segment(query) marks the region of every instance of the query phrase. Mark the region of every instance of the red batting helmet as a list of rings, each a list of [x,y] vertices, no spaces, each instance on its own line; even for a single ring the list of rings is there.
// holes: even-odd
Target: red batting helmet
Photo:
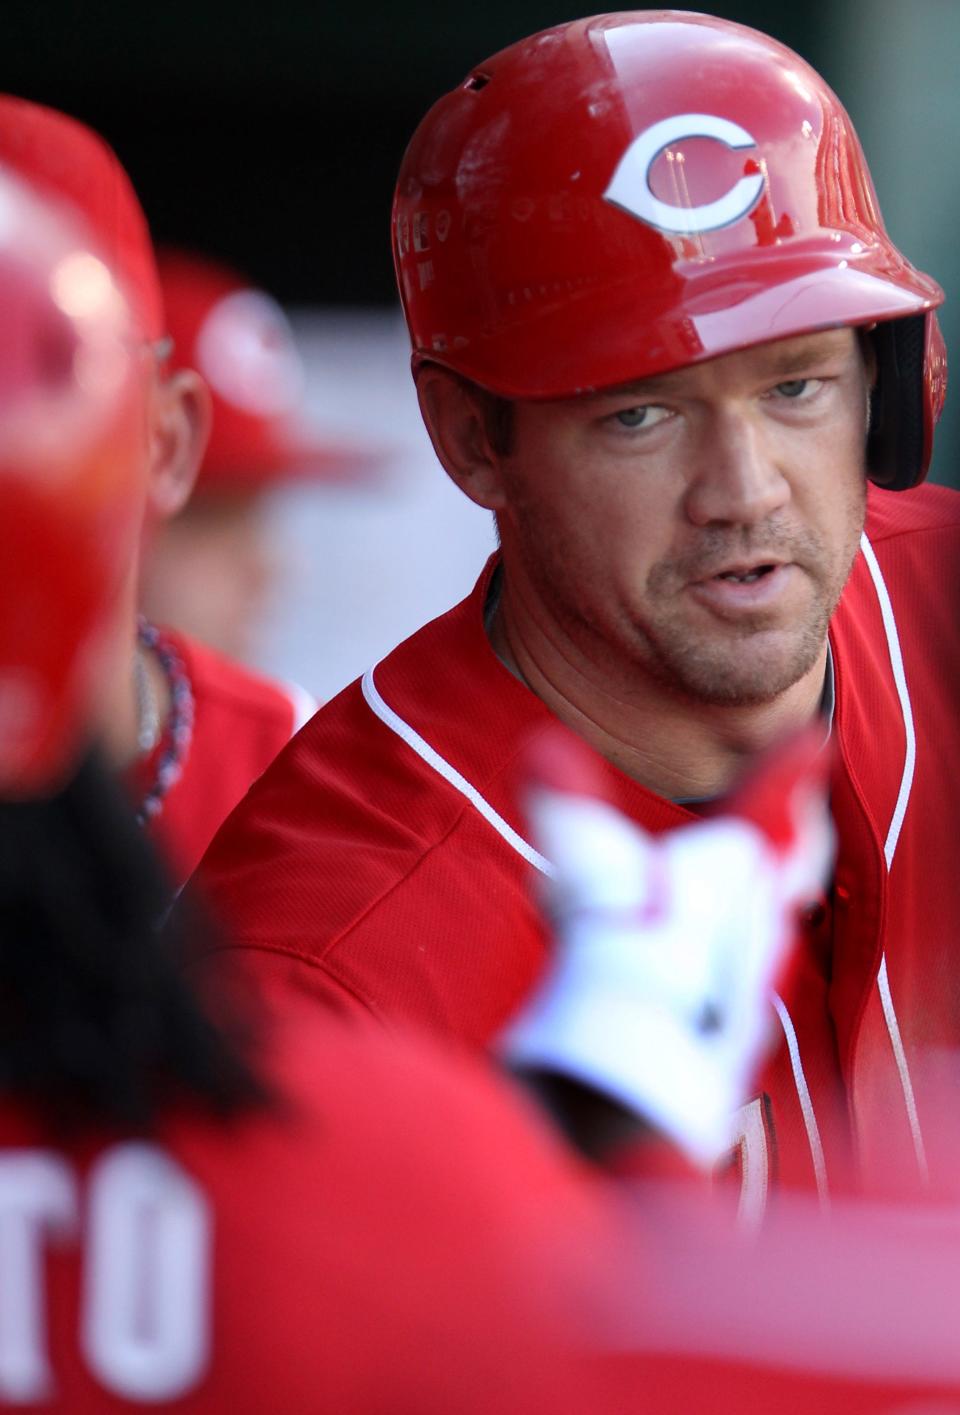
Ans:
[[[111,648],[119,595],[143,511],[138,473],[145,422],[137,360],[142,356],[141,332],[111,270],[69,209],[52,207],[0,168],[0,600],[0,796],[34,795],[55,788],[92,729],[97,677]]]
[[[945,391],[946,355],[933,311],[944,297],[937,283],[908,264],[886,234],[864,157],[849,117],[825,82],[791,50],[752,29],[685,11],[650,11],[597,16],[544,31],[493,56],[432,108],[415,133],[400,169],[393,214],[393,255],[416,362],[430,359],[507,398],[562,398],[647,377],[755,344],[840,325],[876,326],[878,374],[867,453],[869,473],[877,483],[902,489],[925,476]]]

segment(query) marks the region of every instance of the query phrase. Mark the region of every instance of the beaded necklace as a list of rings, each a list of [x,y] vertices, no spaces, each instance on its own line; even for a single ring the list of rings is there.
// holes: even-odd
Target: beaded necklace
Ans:
[[[166,678],[171,700],[171,711],[164,733],[164,742],[153,782],[144,797],[137,812],[137,821],[142,827],[162,812],[164,799],[181,774],[192,740],[194,720],[194,697],[189,677],[179,653],[170,639],[141,616],[138,621],[137,637],[140,646],[156,655]]]

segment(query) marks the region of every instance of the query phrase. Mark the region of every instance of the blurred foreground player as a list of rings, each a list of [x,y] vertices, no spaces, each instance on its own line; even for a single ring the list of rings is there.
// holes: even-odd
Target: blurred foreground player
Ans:
[[[80,1413],[146,1406],[208,1412],[534,1410],[534,1392],[564,1398],[555,1373],[566,1360],[557,1300],[578,1272],[586,1234],[601,1241],[607,1222],[585,1169],[480,1068],[441,1065],[429,1049],[393,1046],[379,1032],[366,1038],[336,1024],[275,1037],[259,1059],[270,1079],[262,1081],[183,976],[195,920],[162,944],[153,925],[166,884],[113,781],[87,750],[98,734],[97,701],[122,565],[117,549],[138,513],[142,491],[133,453],[142,419],[138,334],[108,266],[86,234],[0,174],[0,508],[0,723],[0,936],[0,1404]]]
[[[304,418],[305,371],[288,322],[277,303],[226,266],[188,251],[160,250],[158,261],[167,332],[173,340],[172,368],[197,369],[209,388],[212,401],[211,433],[194,491],[181,511],[156,529],[144,566],[142,602],[148,617],[175,626],[230,656],[249,661],[253,653],[258,622],[274,588],[280,557],[268,516],[268,494],[279,486],[302,480],[323,482],[352,479],[371,472],[380,454],[322,438]]]
[[[883,1378],[863,1366],[865,1332],[844,1310],[843,1351],[795,1370],[811,1313],[770,1320],[799,1275],[765,1270],[682,1200],[641,1192],[633,1215],[485,1068],[408,1041],[314,1017],[287,1027],[257,1057],[264,1078],[182,972],[198,922],[182,920],[172,953],[151,926],[164,890],[145,841],[94,758],[75,764],[96,725],[91,712],[111,614],[118,559],[108,552],[141,494],[126,441],[137,433],[136,339],[120,292],[92,243],[0,178],[0,308],[4,333],[0,375],[0,586],[12,613],[0,620],[0,716],[18,732],[0,759],[0,1233],[0,1405],[80,1414],[145,1408],[237,1415],[256,1412],[539,1412],[690,1409],[739,1410],[758,1391],[779,1410],[868,1411],[955,1384],[957,1361],[930,1341],[929,1309],[955,1311],[955,1293],[932,1261],[905,1275],[917,1295],[919,1347],[883,1326],[884,1303],[869,1304],[885,1340]],[[504,1051],[588,1152],[608,1154],[644,1136],[644,1116],[694,1158],[712,1160],[762,1039],[762,999],[789,955],[792,910],[822,874],[829,848],[822,787],[802,746],[753,785],[733,817],[672,835],[659,848],[597,797],[591,762],[566,741],[539,743],[529,804],[538,839],[559,861],[545,897],[558,935],[557,964],[539,997],[504,1041]],[[749,1290],[746,1321],[677,1321],[676,1297],[702,1318],[703,1294],[685,1292],[674,1258],[683,1234],[697,1242],[703,1272],[734,1297],[746,1263],[766,1304],[767,1346],[759,1353]],[[651,1020],[685,1085],[663,1087],[661,1047],[632,1055],[606,1041]],[[15,555],[56,556],[58,578],[25,574]],[[878,1251],[897,1255],[889,1232]]]
[[[185,880],[220,822],[316,705],[307,697],[240,668],[180,634],[137,621],[138,583],[143,544],[158,523],[178,512],[189,496],[207,434],[210,398],[200,377],[189,369],[168,370],[161,294],[146,220],[124,170],[100,136],[67,116],[14,97],[0,95],[0,160],[44,195],[77,208],[110,262],[130,304],[140,351],[135,375],[141,382],[141,435],[128,446],[137,476],[137,514],[127,522],[125,538],[116,541],[117,575],[112,631],[117,647],[98,684],[103,742],[112,764],[125,771],[143,825],[164,851],[175,885]]]
[[[394,205],[394,251],[422,412],[441,463],[469,498],[495,512],[502,544],[469,599],[402,645],[325,709],[218,835],[199,877],[251,969],[282,1005],[303,994],[386,1019],[409,1018],[480,1044],[499,1028],[544,964],[546,936],[528,897],[528,875],[546,864],[526,839],[511,785],[519,744],[559,719],[595,749],[619,807],[651,831],[690,822],[754,755],[785,732],[815,722],[836,744],[832,802],[840,843],[832,889],[809,900],[798,990],[770,1007],[782,1046],[738,1127],[745,1202],[757,1211],[776,1182],[814,1187],[823,1205],[846,1183],[853,1149],[864,1181],[883,1193],[914,1186],[940,1165],[938,1104],[915,1079],[925,1049],[958,1045],[960,886],[951,827],[960,793],[956,697],[960,673],[960,500],[922,482],[944,393],[945,359],[934,312],[943,293],[889,242],[857,137],[838,99],[798,56],[755,31],[684,11],[603,15],[536,34],[479,65],[422,120],[402,163]]]

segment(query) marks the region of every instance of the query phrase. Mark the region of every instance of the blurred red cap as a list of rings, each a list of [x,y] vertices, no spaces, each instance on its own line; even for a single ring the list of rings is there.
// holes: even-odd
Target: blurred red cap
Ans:
[[[130,302],[138,328],[146,340],[159,340],[164,334],[162,300],[151,239],[146,219],[126,172],[108,144],[90,128],[64,114],[17,97],[0,94],[0,162],[24,179],[37,194],[71,204],[79,210],[86,226]]]
[[[206,381],[214,398],[212,432],[196,489],[201,492],[251,489],[278,481],[301,479],[349,479],[381,462],[383,450],[331,442],[303,424],[304,368],[286,317],[272,297],[252,287],[234,270],[192,253],[163,249],[158,256],[168,333],[174,338],[173,368],[194,368]]]

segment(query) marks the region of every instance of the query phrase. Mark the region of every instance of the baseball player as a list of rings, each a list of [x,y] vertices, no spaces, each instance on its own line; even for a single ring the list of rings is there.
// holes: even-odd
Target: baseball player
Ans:
[[[198,374],[182,367],[170,372],[161,294],[147,223],[124,170],[100,136],[67,116],[12,96],[0,96],[0,160],[46,195],[76,207],[99,240],[129,297],[141,340],[141,369],[145,406],[140,437],[134,449],[141,475],[140,512],[121,547],[114,633],[122,647],[104,668],[98,691],[103,710],[103,739],[114,765],[125,772],[143,826],[164,851],[175,886],[185,881],[221,821],[315,706],[308,695],[255,675],[181,634],[137,620],[138,582],[142,544],[157,524],[178,512],[189,496],[206,438],[209,420],[209,395]]]
[[[249,967],[280,1004],[304,995],[384,1019],[409,1018],[481,1045],[505,1021],[543,967],[546,941],[527,883],[550,865],[525,837],[512,786],[519,746],[559,718],[597,752],[618,806],[653,832],[691,821],[726,788],[739,765],[790,728],[813,722],[836,745],[832,801],[840,848],[830,889],[810,897],[797,992],[770,1005],[782,1044],[758,1093],[740,1114],[736,1162],[747,1203],[759,1212],[774,1182],[811,1186],[823,1204],[851,1181],[886,1193],[928,1181],[936,1163],[937,1108],[918,1077],[928,1047],[955,1046],[960,879],[948,826],[960,791],[960,753],[954,699],[960,672],[958,497],[923,482],[945,387],[945,358],[934,311],[943,293],[890,243],[859,143],[840,101],[798,56],[754,30],[696,14],[655,11],[600,16],[546,30],[481,63],[425,116],[402,161],[393,214],[394,253],[422,412],[442,466],[470,498],[495,512],[501,545],[467,600],[414,635],[329,705],[250,796],[212,846],[200,875]]]
[[[212,430],[193,494],[177,515],[156,528],[143,569],[142,600],[146,614],[158,622],[176,625],[205,643],[242,661],[250,659],[256,625],[275,584],[279,557],[265,513],[269,490],[297,481],[326,482],[369,476],[383,459],[380,450],[336,442],[312,429],[303,418],[305,372],[288,323],[274,299],[219,262],[182,250],[160,250],[158,262],[167,330],[173,341],[172,367],[198,370],[212,398]]]
[[[5,357],[0,363],[0,580],[10,612],[0,622],[0,715],[7,729],[0,758],[0,913],[2,917],[0,1065],[0,1405],[75,1414],[144,1408],[189,1412],[452,1411],[620,1410],[642,1390],[644,1409],[741,1409],[750,1397],[801,1411],[888,1409],[892,1392],[913,1397],[957,1389],[959,1373],[936,1316],[955,1311],[954,1290],[929,1251],[899,1272],[917,1306],[906,1336],[882,1301],[870,1304],[869,1322],[843,1321],[843,1352],[806,1360],[818,1324],[796,1302],[770,1323],[770,1298],[785,1299],[780,1270],[752,1259],[695,1205],[656,1191],[629,1218],[603,1186],[485,1066],[375,1029],[292,1019],[255,1058],[181,968],[199,924],[181,914],[177,953],[158,940],[152,917],[166,887],[112,779],[85,749],[97,732],[96,685],[112,622],[120,540],[143,495],[132,449],[142,423],[139,332],[96,241],[0,175],[0,289]],[[574,1112],[556,1082],[577,1086],[576,1130],[582,1149],[608,1152],[652,1125],[695,1160],[712,1160],[764,1037],[764,995],[788,958],[794,907],[820,880],[831,848],[815,739],[776,760],[740,797],[735,814],[654,841],[604,801],[595,762],[571,740],[543,735],[527,775],[530,826],[557,863],[544,895],[559,946],[551,976],[503,1041],[503,1053],[543,1091],[568,1130]],[[676,1244],[695,1241],[709,1290],[743,1315],[720,1322],[686,1286]],[[855,1255],[897,1256],[889,1221],[880,1235],[853,1227]],[[57,574],[23,577],[22,546],[56,558]],[[589,1107],[605,1100],[620,1135],[589,1125]],[[606,1045],[625,1024],[648,1039],[638,1050]],[[881,1374],[864,1363],[878,1331],[885,1342]],[[777,1240],[810,1239],[809,1225],[796,1218]],[[663,1085],[663,1047],[686,1083]],[[841,1253],[841,1297],[850,1292],[851,1253]],[[804,1261],[790,1271],[790,1295],[810,1277]],[[768,1312],[763,1349],[755,1332],[761,1301]],[[746,1265],[755,1294],[740,1291]]]

